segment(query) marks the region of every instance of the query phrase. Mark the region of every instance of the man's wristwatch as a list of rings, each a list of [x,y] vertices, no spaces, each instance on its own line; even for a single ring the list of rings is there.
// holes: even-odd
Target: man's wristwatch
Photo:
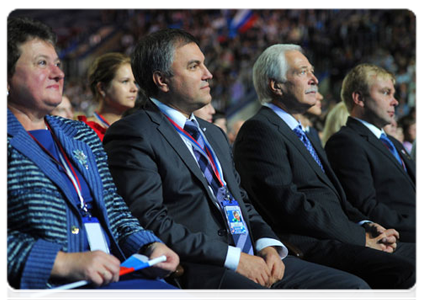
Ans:
[[[155,243],[156,242],[151,242],[153,243],[149,243],[144,245],[140,248],[138,252],[141,254],[148,256],[150,255],[148,254],[151,254],[152,249],[151,249]]]

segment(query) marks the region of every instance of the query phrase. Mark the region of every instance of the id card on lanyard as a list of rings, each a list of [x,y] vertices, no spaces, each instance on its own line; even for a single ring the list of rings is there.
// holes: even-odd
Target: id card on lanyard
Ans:
[[[51,129],[48,123],[46,122],[47,127],[51,134],[59,150],[57,152],[59,160],[38,141],[32,134],[28,132],[35,142],[62,168],[74,187],[79,199],[80,203],[79,208],[81,209],[83,216],[83,222],[85,230],[87,234],[88,243],[91,251],[100,250],[110,254],[107,244],[103,231],[99,222],[97,218],[91,216],[90,212],[88,211],[87,206],[82,195],[81,186],[77,173],[74,169],[67,155],[54,133]]]
[[[247,234],[247,229],[246,224],[243,217],[242,212],[238,203],[229,192],[226,186],[222,186],[219,190],[216,198],[224,213],[226,218],[229,229],[232,235],[233,234],[243,235]]]
[[[222,169],[216,155],[204,136],[203,137],[205,148],[202,148],[194,138],[165,114],[168,119],[180,135],[186,138],[192,146],[200,151],[203,156],[207,158],[213,170],[214,174],[220,185],[216,197],[218,204],[223,211],[229,228],[232,234],[242,235],[247,233],[246,225],[240,208],[238,203],[229,192],[229,191],[223,178]],[[199,134],[203,135],[201,129]]]
[[[83,221],[90,249],[92,251],[100,250],[104,252],[109,254],[110,253],[105,236],[104,235],[103,231],[98,219],[94,217],[90,217],[88,216],[83,218]]]

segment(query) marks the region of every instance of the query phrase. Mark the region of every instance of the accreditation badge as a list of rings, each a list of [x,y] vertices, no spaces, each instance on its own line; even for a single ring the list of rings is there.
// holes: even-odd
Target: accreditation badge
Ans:
[[[218,200],[225,214],[229,228],[231,234],[247,234],[246,225],[240,208],[238,203],[230,194],[226,187],[220,187],[225,191],[218,191]]]
[[[93,217],[84,217],[83,220],[84,226],[86,231],[89,244],[90,248],[91,251],[100,250],[106,253],[110,253],[107,243],[107,242],[100,224],[97,218]]]

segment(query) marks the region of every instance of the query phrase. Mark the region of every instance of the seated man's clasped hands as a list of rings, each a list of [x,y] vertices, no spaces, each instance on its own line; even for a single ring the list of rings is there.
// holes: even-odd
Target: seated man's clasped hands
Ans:
[[[238,174],[234,167],[231,148],[223,131],[211,123],[195,117],[194,112],[211,103],[210,84],[213,76],[206,67],[206,60],[196,38],[187,32],[179,29],[165,29],[150,34],[139,41],[132,56],[132,68],[136,81],[149,98],[141,109],[111,125],[103,140],[109,159],[109,166],[119,192],[125,200],[133,213],[144,227],[153,231],[180,256],[185,273],[180,279],[182,288],[232,289],[293,288],[323,289],[328,288],[368,288],[367,284],[358,277],[339,270],[305,261],[287,254],[287,249],[271,228],[257,212],[248,199],[249,195],[241,188]]]
[[[415,282],[415,244],[399,242],[400,235],[395,227],[389,227],[368,215],[354,205],[354,195],[347,197],[343,188],[331,166],[322,147],[305,133],[298,117],[316,104],[319,81],[314,72],[314,68],[298,45],[277,44],[267,48],[256,61],[253,70],[253,79],[255,88],[262,106],[256,115],[246,121],[241,128],[234,145],[234,158],[237,170],[240,174],[243,186],[250,196],[251,202],[282,240],[286,240],[297,246],[303,253],[305,260],[339,269],[358,276],[368,283],[371,288],[411,288]],[[352,181],[363,178],[359,164],[350,156],[345,157],[345,150],[338,151],[341,159],[354,165],[358,172],[354,174]],[[361,186],[355,186],[355,190],[360,194]],[[346,170],[339,169],[341,175]]]
[[[400,234],[401,241],[415,243],[416,237],[416,169],[415,162],[399,140],[385,131],[386,127],[392,124],[396,124],[396,108],[399,104],[396,91],[396,80],[393,74],[378,66],[371,64],[358,64],[344,78],[341,91],[341,97],[350,115],[345,125],[326,142],[325,148],[329,161],[340,181],[351,204],[362,212],[369,219],[385,226],[395,228]]]

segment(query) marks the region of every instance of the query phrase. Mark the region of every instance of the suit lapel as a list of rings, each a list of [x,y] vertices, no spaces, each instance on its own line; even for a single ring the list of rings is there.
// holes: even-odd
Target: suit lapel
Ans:
[[[406,175],[405,171],[402,165],[400,165],[394,156],[384,144],[365,126],[360,122],[350,117],[347,122],[347,127],[349,127],[359,134],[360,136],[374,148],[376,149],[376,153],[379,153],[385,157],[392,164],[400,171],[405,175]],[[403,156],[398,148],[396,147],[402,158],[405,162],[405,159],[401,156]]]
[[[269,108],[263,106],[262,110],[263,109],[268,119],[278,130],[285,138],[285,139],[290,141],[293,145],[308,163],[320,179],[333,188],[334,191],[339,194],[339,193],[332,182],[328,177],[321,169],[302,142],[297,136],[281,118]],[[325,169],[331,172],[330,167],[325,155],[320,147],[316,146],[314,142],[309,138],[319,157]]]
[[[158,125],[157,129],[163,137],[169,144],[178,155],[188,168],[193,174],[202,184],[211,197],[211,192],[207,182],[196,161],[184,142],[173,126],[164,116],[155,106],[145,110],[148,114],[152,121]]]
[[[326,183],[330,183],[329,186],[334,188],[332,189],[337,193],[341,200],[342,199],[346,199],[346,196],[342,186],[336,175],[332,169],[332,168],[327,158],[326,154],[324,150],[320,145],[316,145],[317,142],[313,142],[311,139],[311,142],[317,153],[319,157],[325,171],[324,176],[320,177],[324,180],[326,180]]]
[[[66,196],[66,198],[71,205],[76,208],[75,204],[69,199],[72,199],[72,194],[68,187],[68,185],[62,174],[59,170],[56,163],[52,160],[48,154],[46,154],[30,136],[10,111],[8,111],[8,135],[11,136],[10,143],[15,149],[24,155],[35,164],[38,166],[42,173],[46,175]]]
[[[219,206],[214,195],[211,191],[208,183],[193,156],[182,139],[173,126],[163,115],[156,106],[148,105],[146,108],[146,112],[152,121],[158,125],[157,129],[185,164],[190,171],[201,183],[209,195],[208,199],[213,202],[214,206]],[[231,168],[232,162],[225,159],[224,151],[211,133],[204,129],[204,125],[199,120],[200,127],[214,151],[221,165],[226,182],[227,180],[228,187],[231,192],[238,187],[232,186],[236,180],[234,181]],[[237,199],[244,215],[248,216],[248,213],[242,199]],[[249,228],[251,236],[252,236],[249,220],[250,219],[246,218],[247,225]]]
[[[394,144],[402,159],[407,169],[407,172],[409,176],[413,183],[414,184],[415,184],[416,170],[415,162],[413,160],[404,148],[399,149],[397,148],[394,142]]]
[[[96,160],[90,147],[85,143],[78,140],[77,135],[78,131],[69,123],[60,123],[58,119],[47,116],[47,120],[50,126],[63,148],[68,158],[71,162],[73,167],[77,168],[84,178],[90,188],[94,200],[99,209],[104,206],[100,200],[103,199],[103,187],[101,182],[96,175],[98,172]]]
[[[356,132],[368,143],[377,150],[374,152],[382,155],[410,181],[414,188],[417,193],[420,194],[419,188],[413,180],[410,175],[411,173],[419,182],[418,175],[414,174],[414,166],[409,165],[409,160],[408,156],[401,152],[404,149],[400,149],[394,144],[394,145],[401,157],[407,169],[410,174],[409,174],[404,170],[403,166],[399,164],[397,160],[391,152],[369,129],[360,122],[350,117],[346,125]]]
[[[223,149],[212,134],[206,130],[203,129],[205,129],[200,123],[201,130],[202,130],[216,155],[222,168],[223,176],[230,191],[231,191],[232,195],[234,195],[232,186],[233,182],[231,174],[233,173],[232,167],[234,163],[230,160],[226,159],[226,156]]]
[[[395,138],[388,135],[388,137],[392,142],[397,150],[401,158],[404,163],[406,168],[406,172],[405,173],[409,176],[407,176],[411,181],[415,188],[416,167],[415,161],[413,159],[398,140],[395,139]]]
[[[216,155],[222,168],[223,176],[226,183],[227,187],[230,192],[232,196],[234,196],[238,203],[244,216],[248,216],[249,214],[242,199],[238,199],[238,197],[242,197],[241,195],[237,196],[239,193],[239,184],[234,176],[233,165],[232,157],[228,157],[225,155],[225,151],[217,140],[215,136],[213,135],[203,127],[200,121],[200,126],[207,139]],[[249,229],[249,234],[253,241],[254,241],[249,218],[244,218],[245,222],[246,222]]]
[[[226,175],[229,171],[229,167],[232,166],[232,162],[225,159],[224,151],[216,140],[214,136],[200,123],[200,127],[203,133],[206,137],[217,157],[221,165],[223,171]]]

